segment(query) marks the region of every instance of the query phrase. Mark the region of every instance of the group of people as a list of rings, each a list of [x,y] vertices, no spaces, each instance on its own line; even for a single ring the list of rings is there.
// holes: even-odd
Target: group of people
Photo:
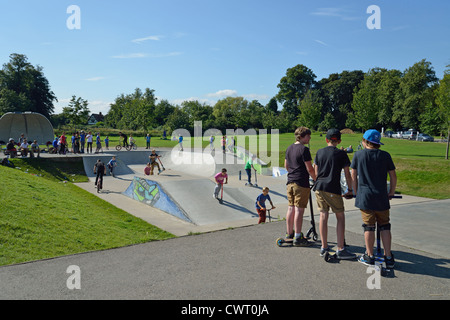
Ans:
[[[35,156],[40,157],[40,148],[38,143],[37,140],[32,140],[34,141],[30,144],[25,136],[26,135],[22,133],[16,144],[14,138],[10,138],[6,146],[6,149],[9,154],[10,157],[13,158],[17,157],[18,153],[19,150],[20,152],[22,157],[27,157],[29,153],[30,158],[35,157]]]
[[[80,132],[76,132],[72,134],[71,141],[71,152],[75,154],[93,153],[93,144],[94,138],[96,143],[96,149],[95,153],[99,153],[102,149],[102,145],[100,135],[100,133],[97,133],[95,138],[91,131],[87,132],[81,130]],[[65,154],[69,151],[66,133],[62,132],[61,136],[56,136],[52,143],[53,149],[50,150],[51,153]],[[109,145],[109,140],[107,136],[104,141],[107,149]]]
[[[224,137],[223,135],[220,142],[221,144],[222,152],[225,153],[226,153],[227,150],[232,153],[234,152],[235,142],[234,137],[231,137],[229,140],[228,138],[225,134]],[[212,135],[211,135],[209,140],[210,146],[210,150],[212,153],[215,149],[214,145],[215,137]]]
[[[311,244],[303,235],[302,231],[303,214],[308,203],[311,190],[310,176],[314,182],[312,189],[315,193],[320,213],[320,235],[322,244],[320,254],[324,255],[329,249],[327,239],[327,223],[330,210],[337,216],[337,249],[336,254],[339,259],[354,259],[356,255],[348,251],[344,246],[345,221],[343,197],[347,199],[352,199],[356,193],[355,206],[361,210],[366,251],[361,257],[359,261],[367,265],[373,265],[375,261],[373,250],[377,225],[380,231],[387,268],[393,268],[395,263],[394,257],[391,251],[391,230],[389,210],[390,206],[389,201],[394,195],[397,182],[395,166],[389,153],[381,150],[381,134],[376,130],[369,130],[364,133],[362,142],[364,149],[356,153],[351,163],[346,151],[336,148],[341,142],[341,134],[339,130],[332,129],[327,132],[326,139],[327,146],[317,151],[313,166],[310,150],[307,146],[311,138],[311,131],[305,127],[300,127],[295,132],[296,142],[286,149],[285,167],[288,172],[287,193],[289,205],[286,218],[287,238],[293,239],[293,246],[307,246]],[[343,196],[340,180],[343,169],[348,188]],[[387,190],[387,175],[390,179],[390,189]]]

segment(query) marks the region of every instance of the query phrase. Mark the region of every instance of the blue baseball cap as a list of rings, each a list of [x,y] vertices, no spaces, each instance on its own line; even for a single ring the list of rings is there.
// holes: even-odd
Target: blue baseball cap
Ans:
[[[374,129],[370,129],[372,130],[368,130],[364,133],[363,138],[368,141],[375,144],[384,145],[384,144],[380,142],[381,138],[381,134],[376,130]]]

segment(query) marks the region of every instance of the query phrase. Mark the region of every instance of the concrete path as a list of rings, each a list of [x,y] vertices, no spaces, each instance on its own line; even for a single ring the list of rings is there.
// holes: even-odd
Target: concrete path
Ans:
[[[276,208],[272,212],[273,222],[258,226],[253,206],[260,189],[245,186],[234,174],[226,187],[226,194],[238,204],[233,208],[242,219],[217,222],[217,216],[205,214],[205,220],[198,224],[189,223],[129,198],[122,194],[135,175],[141,175],[143,163],[128,166],[132,173],[106,178],[104,191],[98,196],[126,211],[178,236],[173,239],[111,250],[81,254],[5,267],[0,267],[0,299],[158,299],[181,300],[224,300],[383,299],[450,299],[450,251],[446,242],[450,228],[450,199],[440,201],[408,196],[392,200],[393,249],[397,263],[392,278],[375,278],[376,272],[357,262],[345,261],[335,264],[326,263],[319,255],[320,242],[311,248],[278,247],[274,241],[285,234],[284,216],[287,208],[284,179],[262,176],[258,178],[259,186],[269,186]],[[363,253],[364,247],[360,213],[352,201],[346,201],[346,238],[350,252]],[[173,191],[176,198],[186,187],[186,181],[191,181],[191,187],[197,187],[195,179],[204,181],[205,177],[197,177],[170,168],[170,163],[164,162],[168,170],[159,176],[151,177],[168,185],[178,183],[182,187]],[[81,289],[70,290],[67,284],[70,274],[66,271],[70,265],[79,267]],[[334,216],[330,216],[329,242],[335,244]],[[310,228],[309,209],[306,209],[303,232]],[[213,201],[209,210],[221,213],[224,207]],[[96,194],[92,181],[78,186]],[[212,190],[205,190],[205,198],[212,198]],[[318,223],[318,211],[314,204],[315,219]],[[184,235],[198,232],[202,234],[191,236]]]

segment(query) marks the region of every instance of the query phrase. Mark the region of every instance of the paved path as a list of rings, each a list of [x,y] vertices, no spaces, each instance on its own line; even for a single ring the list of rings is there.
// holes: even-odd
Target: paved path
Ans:
[[[173,239],[110,250],[75,255],[11,266],[0,267],[0,299],[145,299],[200,300],[357,299],[450,299],[450,252],[447,244],[450,219],[449,214],[450,200],[439,201],[407,196],[392,201],[393,249],[397,263],[393,278],[381,278],[380,282],[372,281],[376,275],[359,262],[343,261],[337,264],[327,264],[319,255],[319,244],[311,248],[277,247],[274,240],[285,233],[284,218],[287,206],[283,201],[284,181],[278,178],[264,177],[259,178],[259,186],[268,185],[276,201],[277,209],[272,212],[274,222],[256,226],[257,218],[251,215],[246,219],[235,221],[194,225],[126,197],[121,194],[132,178],[133,174],[116,177],[107,177],[105,181],[105,191],[100,197],[129,212],[161,228],[179,236]],[[347,217],[346,240],[353,252],[360,253],[364,252],[362,231],[359,211],[351,204],[355,201],[346,201]],[[227,187],[232,194],[238,192],[253,200],[259,189],[246,187],[234,176]],[[67,268],[74,265],[79,267],[81,289],[70,290],[67,285],[68,277]],[[330,216],[329,242],[335,244],[335,218]],[[183,179],[178,172],[167,172],[167,178],[162,175],[157,179]],[[80,186],[91,192],[95,191],[91,182]],[[310,227],[309,214],[305,218],[303,232]],[[199,235],[184,236],[191,232],[203,232]],[[379,289],[368,289],[368,285],[379,285]],[[140,173],[135,167],[135,175]]]

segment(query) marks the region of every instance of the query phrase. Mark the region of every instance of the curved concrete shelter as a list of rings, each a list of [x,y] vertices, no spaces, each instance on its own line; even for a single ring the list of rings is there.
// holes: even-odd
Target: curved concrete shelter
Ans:
[[[38,140],[36,141],[40,144],[45,144],[49,141],[53,141],[54,135],[53,126],[47,118],[41,114],[32,112],[15,112],[4,114],[0,119],[0,141],[7,143],[11,137],[17,142],[23,132],[28,141]]]

